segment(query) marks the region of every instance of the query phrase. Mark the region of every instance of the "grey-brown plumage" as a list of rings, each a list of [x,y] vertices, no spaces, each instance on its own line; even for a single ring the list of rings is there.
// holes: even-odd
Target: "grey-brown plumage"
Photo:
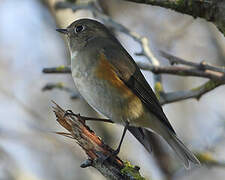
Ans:
[[[177,137],[174,130],[170,124],[158,100],[150,86],[145,79],[136,63],[119,42],[104,25],[96,21],[88,19],[82,19],[74,22],[66,29],[58,30],[68,35],[68,39],[71,55],[71,59],[72,75],[76,86],[83,97],[92,107],[116,123],[124,125],[129,123],[128,129],[145,147],[149,151],[151,151],[149,135],[150,131],[154,132],[164,138],[167,142],[177,154],[179,158],[183,161],[185,167],[189,167],[189,163],[190,161],[196,164],[200,164],[198,160],[185,146]]]

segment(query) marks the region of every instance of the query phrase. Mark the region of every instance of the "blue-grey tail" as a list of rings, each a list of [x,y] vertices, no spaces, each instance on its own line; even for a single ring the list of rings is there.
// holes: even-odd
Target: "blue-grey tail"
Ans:
[[[200,165],[200,163],[199,161],[191,151],[182,143],[174,133],[170,132],[170,136],[167,136],[165,139],[167,142],[175,152],[180,160],[183,162],[184,166],[188,169],[190,168],[190,162],[191,162],[197,165]]]
[[[190,168],[190,162],[194,163],[195,164],[200,165],[200,163],[199,161],[191,151],[182,143],[174,133],[166,130],[163,134],[161,134],[162,136],[174,151],[178,157],[183,163],[186,169]],[[152,151],[151,144],[151,135],[153,132],[147,129],[143,128],[133,127],[129,127],[128,129],[132,134],[145,148],[149,153]]]

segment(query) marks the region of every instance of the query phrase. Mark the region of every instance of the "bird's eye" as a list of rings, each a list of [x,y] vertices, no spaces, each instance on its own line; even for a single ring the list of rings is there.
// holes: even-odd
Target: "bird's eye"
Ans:
[[[75,33],[78,33],[84,30],[84,26],[80,25],[79,25],[75,27]]]

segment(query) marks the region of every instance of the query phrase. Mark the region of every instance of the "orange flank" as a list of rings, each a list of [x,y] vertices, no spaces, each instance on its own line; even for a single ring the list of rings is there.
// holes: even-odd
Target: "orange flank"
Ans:
[[[101,53],[99,62],[98,67],[95,72],[96,76],[100,79],[106,80],[109,84],[117,90],[120,95],[124,97],[125,102],[126,106],[125,111],[126,115],[131,118],[131,119],[140,117],[141,114],[142,116],[143,110],[143,106],[141,101],[124,83],[121,79],[117,76],[115,67],[108,61],[106,59],[105,55]]]
[[[95,72],[97,77],[101,79],[103,79],[107,81],[121,93],[125,96],[128,96],[126,97],[133,95],[135,96],[131,90],[125,85],[121,79],[117,76],[115,68],[111,63],[107,61],[105,55],[101,53],[98,67]]]

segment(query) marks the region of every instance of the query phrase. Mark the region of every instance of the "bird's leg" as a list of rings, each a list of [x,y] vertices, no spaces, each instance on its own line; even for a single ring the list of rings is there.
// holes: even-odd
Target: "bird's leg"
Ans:
[[[121,146],[127,130],[129,126],[129,124],[127,121],[126,124],[124,128],[122,136],[118,146],[117,149],[110,154],[106,156],[102,155],[96,160],[103,162],[101,163],[103,163],[110,158],[113,157],[117,156],[120,151]]]
[[[112,157],[112,155],[116,156],[120,151],[121,146],[124,138],[127,130],[129,126],[129,124],[130,123],[126,122],[126,125],[125,125],[121,139],[117,148],[111,155]]]

